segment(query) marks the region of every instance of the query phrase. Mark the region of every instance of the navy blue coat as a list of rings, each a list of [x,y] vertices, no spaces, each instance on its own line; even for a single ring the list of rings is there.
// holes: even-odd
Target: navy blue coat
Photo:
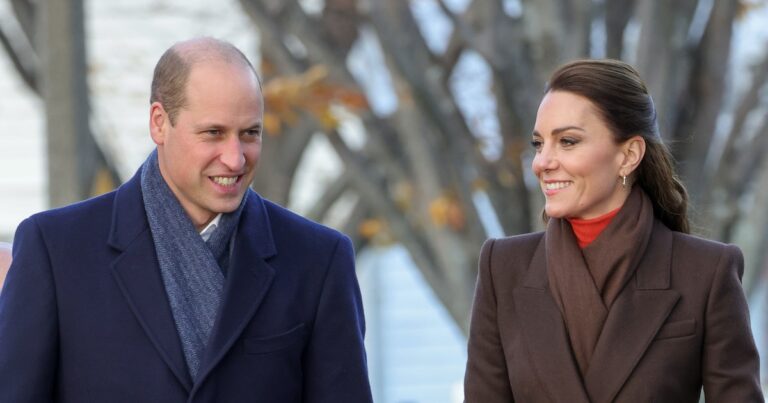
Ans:
[[[237,233],[220,313],[200,368],[199,382],[191,382],[167,298],[141,196],[138,175],[114,192],[80,203],[34,215],[18,226],[13,248],[14,259],[0,297],[0,402],[156,402],[363,403],[372,401],[367,374],[364,346],[364,320],[351,243],[344,235],[298,216],[250,192]]]

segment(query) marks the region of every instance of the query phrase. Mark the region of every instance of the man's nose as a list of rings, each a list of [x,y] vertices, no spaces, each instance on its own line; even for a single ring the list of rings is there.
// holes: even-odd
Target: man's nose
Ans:
[[[226,140],[222,146],[220,158],[221,162],[231,171],[241,171],[245,163],[245,158],[243,146],[239,137],[236,135],[228,135]]]

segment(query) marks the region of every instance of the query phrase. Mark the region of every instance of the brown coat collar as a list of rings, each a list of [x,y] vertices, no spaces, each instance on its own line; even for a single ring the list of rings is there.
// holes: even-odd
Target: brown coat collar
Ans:
[[[671,312],[680,297],[679,293],[670,289],[671,257],[673,234],[659,222],[655,222],[647,253],[641,261],[633,278],[621,292],[612,306],[593,354],[589,369],[582,381],[571,351],[563,319],[548,289],[546,261],[546,248],[543,236],[533,257],[523,285],[513,291],[517,313],[522,321],[521,326],[526,344],[537,375],[554,401],[567,401],[580,403],[611,401],[617,394],[643,355],[661,326]]]

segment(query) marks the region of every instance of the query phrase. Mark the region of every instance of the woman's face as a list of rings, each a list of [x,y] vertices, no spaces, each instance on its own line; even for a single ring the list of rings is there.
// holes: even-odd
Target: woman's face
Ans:
[[[532,166],[546,199],[545,211],[548,216],[556,218],[572,218],[591,219],[607,213],[620,207],[626,199],[629,187],[623,188],[621,181],[621,168],[626,158],[621,146],[615,142],[613,135],[598,113],[597,109],[587,98],[569,92],[555,91],[546,94],[539,106],[532,141],[536,153]]]

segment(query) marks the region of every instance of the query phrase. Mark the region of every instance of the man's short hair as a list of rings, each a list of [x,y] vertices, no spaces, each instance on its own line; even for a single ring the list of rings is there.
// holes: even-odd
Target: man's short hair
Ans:
[[[186,104],[186,86],[192,67],[197,63],[208,61],[222,61],[228,63],[238,63],[249,68],[254,74],[261,89],[260,79],[254,67],[245,55],[236,47],[229,42],[209,37],[203,37],[177,43],[164,52],[155,67],[151,87],[150,103],[160,102],[168,115],[171,125],[175,124],[178,113]]]

